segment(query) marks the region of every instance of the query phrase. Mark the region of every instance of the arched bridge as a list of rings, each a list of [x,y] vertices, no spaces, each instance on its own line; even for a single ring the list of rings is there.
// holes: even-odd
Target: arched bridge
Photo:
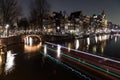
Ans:
[[[41,35],[35,34],[25,34],[27,35],[23,35],[21,36],[23,43],[25,40],[26,39],[30,37],[35,37],[39,39],[41,41],[45,40],[43,39],[45,38]]]

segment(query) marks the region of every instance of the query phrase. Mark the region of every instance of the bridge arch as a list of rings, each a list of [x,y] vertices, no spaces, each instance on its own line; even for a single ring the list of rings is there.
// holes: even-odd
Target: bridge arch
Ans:
[[[42,35],[32,34],[27,34],[29,35],[25,35],[21,38],[24,40],[28,37],[37,37],[41,42],[43,40],[43,36]]]
[[[43,36],[42,35],[32,34],[27,34],[29,35],[22,36],[22,40],[23,38],[25,52],[30,53],[28,52],[33,52],[40,49],[42,45]],[[39,41],[37,45],[33,45],[33,41],[31,37],[37,37],[38,38],[40,42]]]

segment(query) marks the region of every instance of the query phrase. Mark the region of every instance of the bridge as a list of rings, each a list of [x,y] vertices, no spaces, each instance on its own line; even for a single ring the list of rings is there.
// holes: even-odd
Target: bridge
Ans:
[[[69,40],[74,38],[74,36],[70,35],[72,36],[65,34],[67,35],[57,34],[38,34],[32,33],[34,34],[26,34],[24,35],[23,33],[22,38],[22,40],[23,42],[26,38],[31,37],[35,37],[39,38],[40,41],[58,41]]]
[[[8,45],[21,42],[25,42],[26,44],[26,41],[29,41],[27,40],[32,38],[30,37],[35,37],[39,39],[39,41],[43,42],[44,41],[56,41],[63,40],[71,38],[66,35],[55,35],[51,34],[53,35],[44,34],[30,33],[24,33],[22,34],[23,33],[16,35],[12,36],[2,37],[0,39],[0,48],[4,47],[1,45]]]
[[[34,34],[24,34],[26,35],[21,35],[22,42],[23,40],[24,42],[27,38],[34,37],[38,38],[40,41],[43,41],[44,37],[42,35]]]

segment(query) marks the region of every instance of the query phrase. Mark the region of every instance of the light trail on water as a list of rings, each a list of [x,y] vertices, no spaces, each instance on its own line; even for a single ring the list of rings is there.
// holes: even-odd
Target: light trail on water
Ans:
[[[68,55],[64,53],[61,53],[61,55],[62,55],[69,58],[82,63],[96,69],[106,73],[110,75],[114,76],[118,78],[120,78],[120,75],[119,75],[115,73],[102,68],[95,65],[89,63],[76,58]],[[57,53],[57,51],[51,48],[48,47],[46,48]],[[46,42],[47,44],[51,44],[53,46],[57,46],[57,45],[52,43]],[[62,46],[60,47],[63,48],[68,49],[66,47]],[[109,59],[104,58],[107,60]],[[78,52],[79,52],[79,51],[78,50]],[[89,54],[90,54],[90,53],[89,52]]]
[[[59,64],[70,70],[75,73],[76,73],[87,80],[93,80],[91,78],[80,72],[65,64],[51,56],[47,54],[46,57],[50,59],[58,64]],[[44,52],[40,51],[41,54],[44,55]]]
[[[77,52],[81,54],[85,54],[91,56],[103,59],[104,60],[106,60],[114,62],[120,64],[120,61],[115,60],[108,58],[96,55],[85,52],[76,50],[74,49],[70,49],[73,51]],[[57,44],[55,44],[48,42],[44,42],[51,45],[57,46]],[[69,48],[62,46],[61,45],[62,48],[67,49]]]

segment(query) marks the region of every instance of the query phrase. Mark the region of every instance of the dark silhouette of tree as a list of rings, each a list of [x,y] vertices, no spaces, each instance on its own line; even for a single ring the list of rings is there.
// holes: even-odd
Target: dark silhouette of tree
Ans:
[[[86,33],[88,29],[89,25],[89,23],[83,22],[83,27],[84,33]]]
[[[17,19],[20,14],[20,10],[21,10],[19,6],[18,7],[18,3],[17,0],[0,0],[0,15],[1,23],[4,27],[5,24],[9,24],[12,25],[16,19]]]
[[[28,18],[23,18],[19,20],[18,25],[19,28],[23,28],[25,30],[29,28],[29,23],[27,19]]]
[[[50,8],[50,6],[46,0],[34,0],[31,2],[30,9],[31,9],[30,14],[30,21],[32,25],[32,26],[41,28],[42,30],[43,23],[43,19],[46,18],[47,14],[48,15]]]

